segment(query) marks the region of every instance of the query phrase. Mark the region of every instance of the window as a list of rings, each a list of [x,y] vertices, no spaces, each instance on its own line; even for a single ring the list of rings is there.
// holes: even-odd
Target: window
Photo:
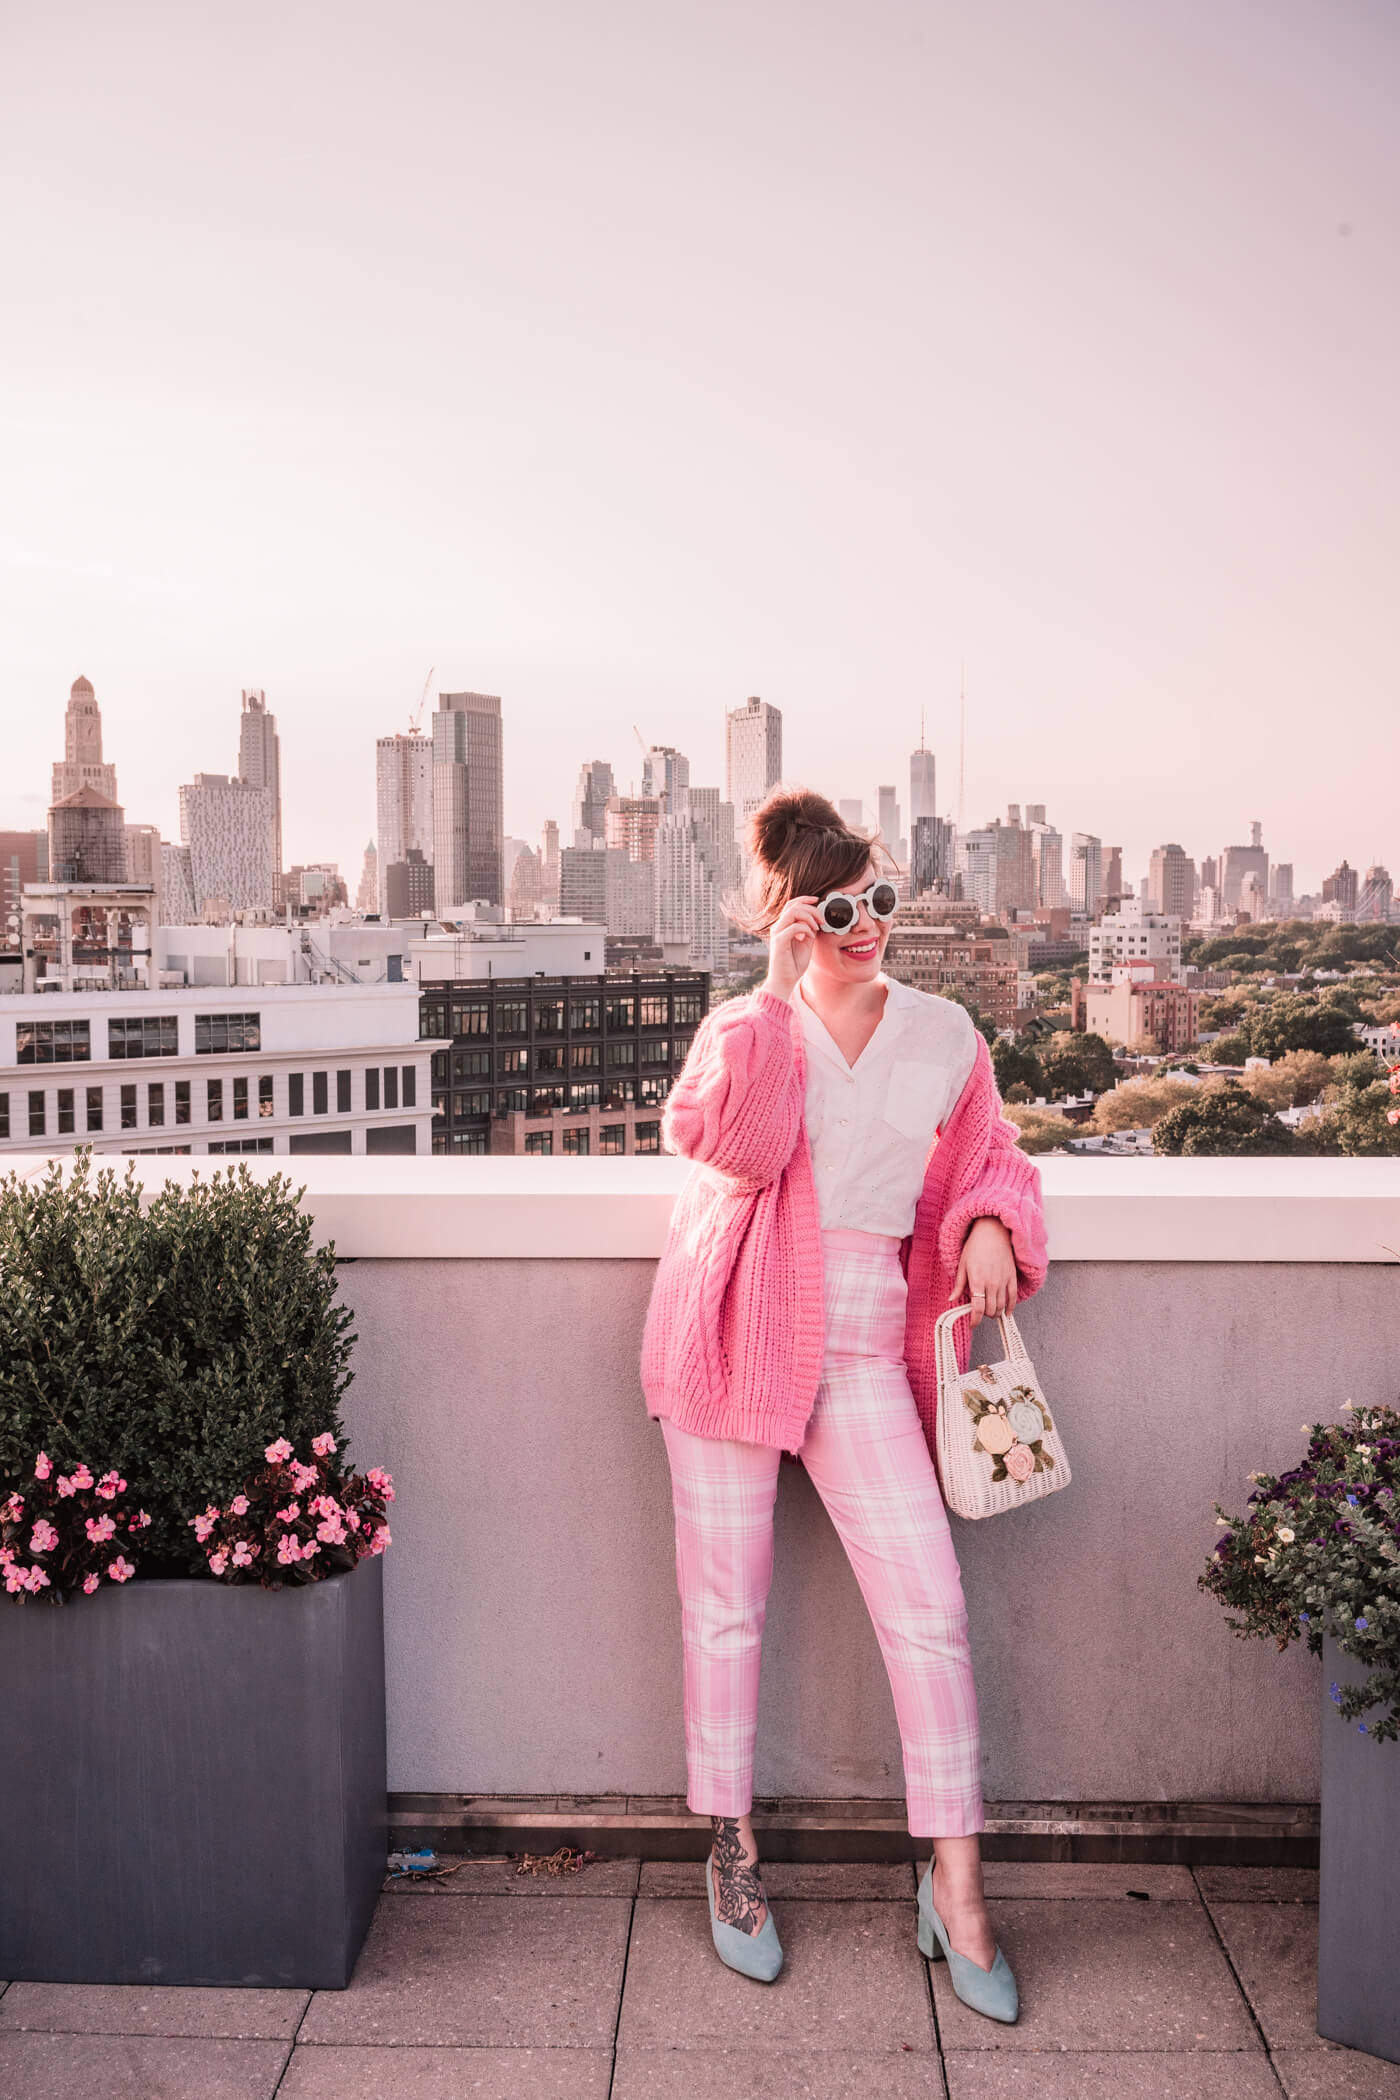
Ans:
[[[274,1150],[272,1137],[263,1136],[209,1142],[208,1149],[210,1154],[251,1153],[270,1153]]]
[[[178,1020],[174,1015],[157,1017],[115,1018],[108,1021],[108,1056],[113,1059],[178,1055]]]
[[[498,1051],[497,1076],[503,1078],[528,1073],[529,1051],[523,1047]]]
[[[329,1099],[328,1072],[321,1070],[312,1073],[312,1108],[314,1114],[324,1114],[328,1112]]]
[[[401,1071],[401,1106],[407,1108],[416,1107],[416,1068],[412,1065],[404,1065]]]
[[[635,1148],[638,1153],[657,1153],[661,1150],[660,1139],[660,1123],[656,1121],[638,1121],[635,1126]]]
[[[431,1073],[432,1081],[435,1086],[446,1086],[449,1080],[450,1066],[450,1057],[448,1052],[434,1052],[431,1059]]]
[[[607,1084],[602,1105],[609,1109],[624,1107],[636,1100],[636,1080],[630,1078],[610,1078]]]
[[[606,1003],[606,1023],[609,1031],[630,1030],[636,1026],[636,1000],[632,997],[621,996],[609,998]]]
[[[74,1090],[70,1088],[62,1088],[57,1091],[57,1117],[59,1134],[73,1134],[75,1130],[74,1111]]]
[[[223,1083],[221,1079],[211,1079],[206,1082],[207,1121],[223,1120]]]
[[[446,1138],[434,1139],[434,1151],[449,1151],[456,1154],[483,1155],[488,1151],[488,1134],[481,1130],[451,1132]]]
[[[601,1059],[601,1045],[596,1043],[575,1043],[570,1046],[571,1070],[598,1069]]]
[[[703,994],[699,991],[678,991],[673,995],[673,1017],[675,1026],[696,1026],[703,1017]]]
[[[348,1069],[339,1069],[336,1074],[337,1094],[337,1114],[349,1114],[352,1110],[352,1072]]]
[[[45,1107],[45,1093],[41,1090],[30,1090],[28,1097],[29,1136],[44,1136],[46,1132]]]
[[[422,1001],[420,1008],[420,1039],[440,1038],[449,1034],[447,1004],[440,1000]]]
[[[496,1007],[496,1033],[498,1038],[505,1036],[523,1036],[528,1033],[529,1013],[528,1002],[523,1000],[502,1000]]]
[[[431,1098],[433,1121],[434,1125],[445,1125],[447,1118],[447,1095],[434,1092]]]
[[[642,997],[641,1002],[641,1023],[642,1027],[653,1026],[665,1026],[668,1022],[668,1001],[666,995]]]
[[[390,1066],[383,1068],[383,1094],[384,1106],[386,1110],[396,1109],[398,1105],[397,1092],[397,1068]],[[487,1063],[486,1072],[489,1077],[489,1053],[487,1053]]]
[[[304,1074],[294,1073],[288,1076],[288,1116],[301,1116],[304,1112]]]
[[[127,1084],[120,1087],[120,1126],[123,1130],[138,1128],[137,1109],[137,1089],[135,1084]]]
[[[561,1072],[565,1069],[565,1046],[539,1045],[535,1051],[535,1069],[538,1074],[545,1074]]]
[[[151,1082],[147,1088],[148,1105],[147,1122],[150,1127],[161,1127],[165,1123],[164,1083]]]
[[[378,1111],[380,1104],[380,1076],[378,1068],[366,1068],[364,1075],[364,1106],[366,1111]]]
[[[86,1127],[89,1132],[100,1132],[103,1128],[103,1089],[99,1086],[86,1088]]]
[[[562,1109],[565,1104],[565,1090],[562,1085],[533,1088],[531,1103],[529,1112],[533,1115],[547,1114],[556,1109]]]
[[[490,1031],[491,1008],[489,1000],[481,999],[454,1002],[452,1009],[452,1035],[457,1036],[487,1036]]]
[[[246,1074],[232,1078],[232,1111],[234,1120],[247,1120],[249,1116],[249,1099],[248,1080]]]
[[[575,1082],[569,1086],[569,1112],[576,1112],[600,1105],[601,1088],[598,1082]]]
[[[47,1064],[90,1060],[90,1023],[85,1020],[20,1021],[16,1027],[17,1064]]]
[[[688,1034],[683,1036],[674,1036],[672,1042],[673,1063],[678,1067],[682,1065],[689,1052],[694,1036]]]
[[[613,1040],[607,1044],[607,1060],[609,1067],[634,1067],[636,1060],[636,1043],[632,1040]]]
[[[452,1098],[454,1106],[454,1121],[490,1115],[493,1098],[489,1090],[455,1094]],[[386,1107],[394,1106],[386,1101]]]
[[[603,1155],[622,1155],[625,1151],[625,1124],[602,1125],[599,1134],[600,1139],[599,1152]]]
[[[503,1114],[515,1111],[527,1112],[529,1100],[528,1090],[522,1086],[512,1088],[498,1089],[496,1097],[496,1114]]]
[[[596,1031],[600,1027],[601,1015],[601,1001],[595,997],[572,999],[569,1004],[569,1025],[572,1032]]]
[[[670,1065],[670,1043],[666,1037],[644,1038],[641,1047],[642,1056],[641,1061],[644,1066]]]
[[[270,1073],[259,1076],[258,1087],[258,1111],[260,1117],[271,1117],[274,1113],[274,1082]]]
[[[451,1062],[451,1076],[453,1083],[459,1084],[475,1079],[491,1077],[491,1053],[489,1049],[474,1049],[453,1052]],[[522,1053],[504,1053],[518,1055]]]
[[[525,1139],[525,1153],[541,1156],[553,1156],[553,1132],[527,1132]]]
[[[586,1127],[564,1131],[562,1149],[565,1156],[586,1156],[591,1153],[590,1132]]]
[[[221,1054],[255,1052],[260,1049],[260,1015],[256,1013],[236,1013],[232,1014],[195,1015],[195,1048],[197,1054]]]
[[[0,1093],[0,1138],[8,1139],[10,1135],[9,1106],[9,1093]]]
[[[643,1076],[640,1082],[639,1101],[645,1105],[658,1105],[666,1099],[671,1083],[669,1075]]]
[[[534,1004],[534,1028],[536,1034],[563,1034],[565,1025],[565,1001],[560,999],[536,1000]]]

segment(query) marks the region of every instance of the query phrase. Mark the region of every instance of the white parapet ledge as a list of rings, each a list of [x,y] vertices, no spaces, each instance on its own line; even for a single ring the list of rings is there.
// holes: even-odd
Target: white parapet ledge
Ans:
[[[261,1180],[277,1172],[304,1190],[318,1237],[346,1258],[655,1259],[662,1249],[675,1200],[690,1168],[668,1156],[590,1158],[268,1155],[188,1157],[147,1154],[96,1162],[122,1175],[129,1164],[145,1192],[242,1165]],[[1051,1259],[1057,1261],[1400,1262],[1400,1159],[1216,1159],[1079,1157],[1040,1160]],[[48,1171],[47,1156],[15,1153],[0,1159],[0,1168],[34,1179]]]

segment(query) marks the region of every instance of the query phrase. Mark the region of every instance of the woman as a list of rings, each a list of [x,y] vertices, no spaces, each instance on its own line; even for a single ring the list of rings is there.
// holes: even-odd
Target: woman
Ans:
[[[785,1451],[805,1464],[847,1550],[881,1643],[901,1734],[910,1834],[933,1839],[933,1858],[918,1887],[920,1950],[947,1957],[957,1995],[995,2019],[1017,2017],[1015,1980],[992,1935],[981,1884],[978,1720],[959,1570],[931,1455],[937,1390],[933,1323],[946,1306],[971,1296],[971,1325],[1030,1296],[1046,1275],[1038,1173],[1001,1110],[986,1043],[962,1007],[884,977],[881,967],[895,901],[871,846],[818,794],[777,790],[750,819],[758,900],[747,921],[770,936],[768,975],[758,991],[723,1003],[704,1020],[663,1113],[666,1147],[696,1163],[678,1199],[648,1308],[641,1374],[649,1415],[661,1420],[671,1469],[683,1630],[688,1806],[713,1821],[706,1880],[715,1947],[726,1964],[765,1982],[777,1977],[783,1957],[762,1885],[750,1811],[761,1639],[772,1561],[772,1522],[779,1463]],[[957,1328],[959,1365],[967,1364],[969,1321]]]

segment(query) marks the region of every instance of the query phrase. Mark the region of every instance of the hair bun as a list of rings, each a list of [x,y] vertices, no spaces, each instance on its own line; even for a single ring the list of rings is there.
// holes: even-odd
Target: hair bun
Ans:
[[[844,832],[845,828],[835,807],[828,799],[813,791],[803,789],[775,790],[753,814],[750,820],[750,845],[757,858],[770,866],[781,862],[799,836],[812,833]]]

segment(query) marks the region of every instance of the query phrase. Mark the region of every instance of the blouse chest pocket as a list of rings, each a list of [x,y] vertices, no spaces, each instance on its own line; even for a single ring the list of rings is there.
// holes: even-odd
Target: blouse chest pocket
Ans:
[[[910,1060],[898,1060],[892,1065],[888,1079],[883,1114],[884,1120],[909,1141],[927,1146],[932,1142],[937,1127],[941,1098],[936,1074],[927,1063]]]

